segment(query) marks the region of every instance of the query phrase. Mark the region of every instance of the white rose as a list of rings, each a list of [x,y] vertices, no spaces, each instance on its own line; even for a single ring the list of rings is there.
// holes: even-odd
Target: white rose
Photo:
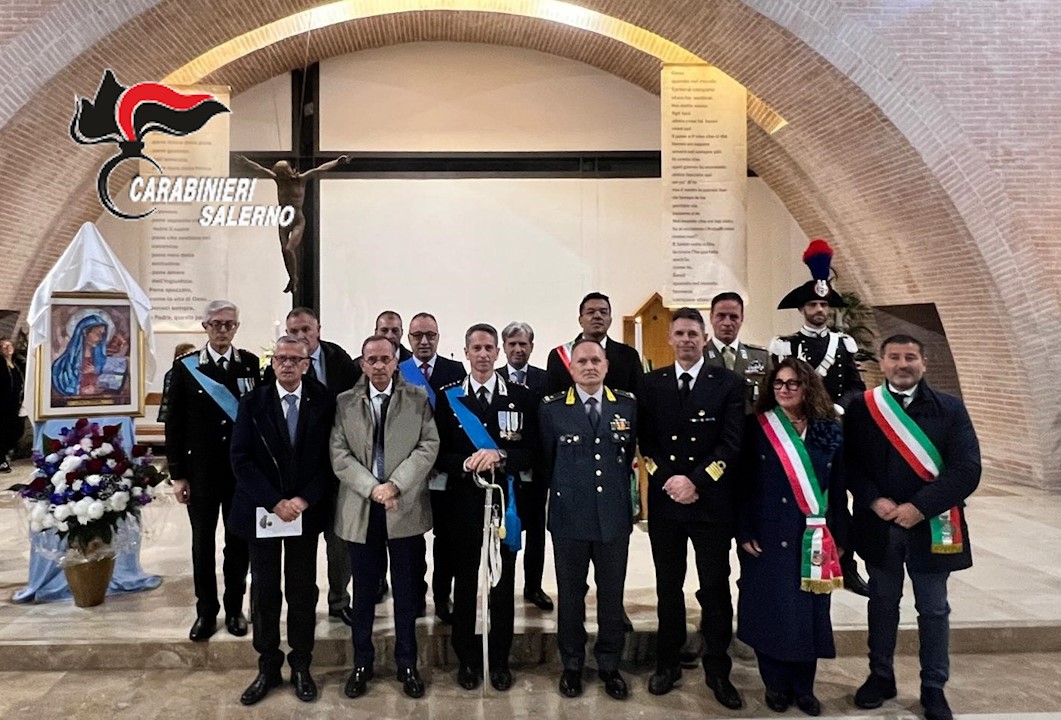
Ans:
[[[122,488],[127,489],[131,487],[132,483],[131,479],[124,477],[117,484]]]
[[[30,528],[32,532],[41,532],[44,528],[41,522],[35,520],[31,520],[30,524]]]
[[[73,471],[79,468],[84,460],[79,456],[69,455],[60,463],[59,471],[65,473]]]
[[[93,443],[92,438],[86,437],[82,438],[79,444],[84,451],[89,452],[93,449]]]
[[[50,464],[59,462],[59,457],[57,453],[49,453],[44,459],[45,462]]]
[[[113,459],[110,459],[106,461],[107,468],[112,468],[112,469],[117,466],[117,461]]]
[[[54,506],[51,512],[57,521],[62,521],[69,517],[73,512],[71,505],[67,504]]]
[[[95,500],[89,505],[87,513],[89,520],[98,520],[104,515],[105,509],[104,503],[98,500]]]
[[[54,528],[58,522],[55,517],[51,514],[46,514],[41,523],[43,529],[47,529]]]
[[[113,494],[109,500],[109,503],[112,509],[116,512],[121,512],[125,511],[130,499],[130,495],[128,492],[120,491]]]
[[[56,524],[56,529],[61,532],[67,532],[69,529],[69,524],[65,522],[60,522]]]
[[[46,503],[37,502],[33,504],[30,513],[30,521],[39,523],[43,522],[44,518],[48,513],[48,504]]]
[[[74,505],[73,510],[76,515],[80,518],[88,515],[90,507],[94,501],[90,498],[86,497],[77,501]]]
[[[96,487],[101,483],[101,476],[97,474],[93,474],[86,477],[85,480],[89,486]]]
[[[81,488],[83,484],[81,480],[76,480],[72,483],[71,487],[75,492],[80,491]]]
[[[51,478],[51,484],[56,488],[61,485],[65,485],[65,481],[66,473],[62,471],[56,471]]]
[[[64,455],[69,456],[73,455],[80,449],[80,445],[67,446],[63,451]]]
[[[143,488],[139,487],[136,487],[132,488],[131,492],[133,497],[140,497],[143,493]]]
[[[114,446],[109,443],[105,442],[97,450],[97,457],[104,457],[113,453],[114,451]]]

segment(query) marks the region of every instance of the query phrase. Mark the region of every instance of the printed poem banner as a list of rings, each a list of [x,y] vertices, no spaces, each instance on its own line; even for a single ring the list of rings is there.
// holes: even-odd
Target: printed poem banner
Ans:
[[[746,215],[747,176],[746,89],[720,70],[708,65],[665,65],[661,75],[663,223],[663,236],[669,243],[669,275],[663,302],[668,307],[690,306],[705,308],[716,293],[732,290],[746,295]]]
[[[148,234],[148,247],[145,289],[152,303],[152,318],[155,332],[201,332],[201,314],[206,304],[215,299],[228,297],[228,238],[224,231],[199,225],[202,203],[158,203],[153,213],[144,220]],[[159,163],[168,178],[195,176],[226,177],[229,173],[229,115],[225,113],[214,117],[201,129],[190,135],[179,137],[157,132],[146,136],[145,153]],[[229,88],[215,86],[175,87],[182,93],[209,92],[224,105],[229,106]],[[146,178],[160,174],[151,164],[141,160],[141,175]]]

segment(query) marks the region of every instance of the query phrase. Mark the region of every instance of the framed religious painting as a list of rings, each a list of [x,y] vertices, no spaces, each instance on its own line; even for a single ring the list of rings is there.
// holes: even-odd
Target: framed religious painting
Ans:
[[[37,366],[37,413],[41,418],[101,415],[143,415],[144,371],[143,334],[131,303],[125,294],[81,292],[53,294],[47,317],[47,340],[38,347]]]

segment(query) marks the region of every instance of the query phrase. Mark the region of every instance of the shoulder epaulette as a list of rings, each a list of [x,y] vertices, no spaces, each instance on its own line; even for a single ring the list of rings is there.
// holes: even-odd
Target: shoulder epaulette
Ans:
[[[767,352],[767,348],[753,344],[747,343],[740,343],[745,347],[751,350],[755,350],[765,352]]]
[[[616,396],[625,397],[632,400],[636,400],[636,396],[632,393],[628,391],[620,389],[615,389],[612,391]]]
[[[198,355],[202,349],[198,348],[196,349],[190,350],[182,354],[175,359],[181,360],[189,356],[194,355]]]
[[[443,386],[440,391],[444,391],[450,388],[461,385],[463,382],[463,378],[462,380],[449,383]]]
[[[560,391],[544,397],[542,402],[544,403],[542,404],[554,402],[561,399],[565,397],[567,391]]]

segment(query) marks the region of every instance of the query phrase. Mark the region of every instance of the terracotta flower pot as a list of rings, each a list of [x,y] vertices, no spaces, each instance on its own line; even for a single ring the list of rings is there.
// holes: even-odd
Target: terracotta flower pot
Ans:
[[[115,561],[113,555],[80,563],[69,563],[63,568],[66,578],[77,607],[92,607],[100,605],[104,602],[109,584],[114,571]]]

